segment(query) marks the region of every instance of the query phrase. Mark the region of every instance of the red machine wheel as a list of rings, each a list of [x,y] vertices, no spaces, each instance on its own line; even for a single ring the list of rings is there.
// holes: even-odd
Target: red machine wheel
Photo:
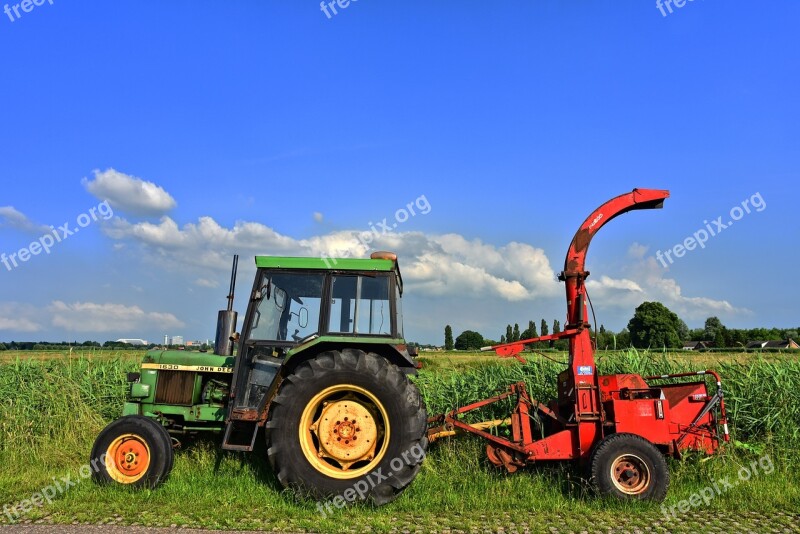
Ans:
[[[665,498],[669,484],[669,470],[663,455],[652,443],[637,435],[622,433],[609,436],[599,443],[593,452],[590,463],[591,478],[599,493],[622,500],[631,499],[661,501]]]

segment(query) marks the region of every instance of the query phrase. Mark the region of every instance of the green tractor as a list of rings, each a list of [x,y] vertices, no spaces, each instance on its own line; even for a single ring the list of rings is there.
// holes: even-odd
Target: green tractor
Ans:
[[[260,428],[265,430],[269,461],[281,484],[313,499],[343,496],[347,501],[368,499],[379,505],[395,499],[415,478],[427,449],[427,411],[417,388],[408,378],[416,372],[415,356],[404,342],[401,305],[402,281],[396,254],[379,252],[366,259],[301,258],[256,256],[257,271],[240,334],[235,333],[237,320],[233,305],[238,256],[234,258],[227,310],[219,312],[214,354],[168,350],[148,351],[138,372],[127,375],[130,388],[121,418],[108,425],[97,437],[89,460],[98,467],[94,477],[99,482],[153,488],[166,479],[173,465],[173,442],[182,436],[206,432],[221,433],[223,450],[253,451]]]

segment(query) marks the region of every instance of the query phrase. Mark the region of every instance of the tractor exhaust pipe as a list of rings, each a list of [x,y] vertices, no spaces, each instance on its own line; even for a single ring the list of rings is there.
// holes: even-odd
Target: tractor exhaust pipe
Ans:
[[[228,302],[226,310],[219,310],[218,315],[217,327],[214,350],[214,354],[222,356],[230,356],[233,354],[235,342],[234,338],[238,317],[237,312],[233,311],[233,302],[234,298],[236,277],[238,268],[238,255],[234,255],[229,293],[227,297]]]

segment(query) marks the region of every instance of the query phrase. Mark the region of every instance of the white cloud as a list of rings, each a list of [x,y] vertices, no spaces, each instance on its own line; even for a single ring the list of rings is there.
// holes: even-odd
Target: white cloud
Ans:
[[[36,234],[37,233],[48,233],[51,231],[50,227],[33,223],[26,215],[11,206],[0,207],[0,228],[13,228],[28,233]]]
[[[683,320],[701,320],[711,316],[729,317],[750,314],[750,309],[736,307],[726,300],[721,300],[700,296],[684,296],[682,289],[677,280],[665,277],[665,272],[654,258],[650,257],[642,258],[630,266],[628,278],[618,279],[602,276],[597,280],[587,280],[587,286],[598,310],[616,308],[632,310],[644,301],[657,301],[662,303],[680,316]],[[641,251],[637,246],[632,246],[630,250]]]
[[[498,296],[508,301],[530,300],[542,296],[551,296],[557,293],[558,287],[554,272],[544,251],[525,244],[513,242],[500,247],[483,243],[479,239],[469,240],[456,234],[426,236],[422,234],[412,234],[417,240],[415,251],[409,250],[402,268],[408,285],[419,294],[438,296],[449,295],[464,297]]]
[[[736,308],[726,300],[717,300],[705,297],[687,297],[682,295],[682,289],[674,279],[662,278],[653,286],[654,293],[659,295],[663,303],[684,318],[693,319],[702,319],[712,316],[730,317],[732,315],[752,313],[745,308]]]
[[[468,314],[477,315],[467,303],[477,298],[497,305],[496,315],[514,315],[502,307],[512,305],[521,314],[531,314],[525,304],[535,300],[537,308],[562,309],[563,303],[556,304],[563,290],[544,251],[528,244],[516,242],[497,245],[451,233],[441,235],[418,232],[391,232],[378,237],[366,231],[345,230],[299,239],[284,235],[259,222],[236,222],[232,228],[223,227],[210,217],[201,217],[198,221],[181,226],[166,215],[158,223],[146,222],[133,223],[118,218],[103,230],[115,240],[138,249],[137,255],[166,268],[192,276],[196,286],[216,287],[227,277],[231,255],[286,255],[290,256],[367,257],[371,250],[389,250],[397,252],[407,292],[421,308],[415,314],[425,316],[434,304],[440,309],[448,309],[453,322],[460,321]],[[746,309],[736,307],[727,301],[704,296],[684,296],[677,281],[666,277],[653,258],[645,257],[647,246],[635,244],[628,251],[633,258],[622,277],[600,276],[587,281],[596,308],[606,310],[606,325],[610,315],[623,324],[631,317],[636,306],[647,300],[662,302],[686,320],[700,320],[712,315],[723,317],[747,313]],[[503,323],[527,319],[524,315],[519,320],[513,316],[502,319]],[[485,317],[485,321],[494,321],[497,317]]]
[[[635,259],[643,259],[650,247],[634,242],[629,248],[628,252],[628,256]]]
[[[12,318],[0,317],[0,330],[7,330],[23,332],[35,332],[41,330],[41,325],[34,322],[29,319],[23,318]]]
[[[405,282],[421,295],[452,295],[460,297],[496,296],[509,301],[529,300],[539,296],[551,296],[559,290],[553,270],[543,250],[525,244],[513,242],[500,247],[454,234],[428,235],[419,232],[389,233],[377,237],[365,231],[340,231],[299,240],[283,235],[260,223],[238,221],[233,228],[224,228],[210,217],[201,217],[199,221],[179,227],[175,221],[165,215],[158,224],[147,222],[132,223],[119,219],[104,230],[114,239],[138,243],[148,255],[162,262],[173,262],[175,267],[190,265],[201,268],[228,269],[231,254],[254,254],[344,257],[366,257],[371,249],[391,250],[398,253]],[[198,255],[197,250],[210,251]]]
[[[56,300],[51,303],[47,310],[52,314],[52,325],[61,328],[74,332],[134,332],[149,328],[167,329],[186,326],[171,313],[149,312],[143,311],[140,307],[109,303],[100,304],[88,302],[78,302],[71,304]]]
[[[601,275],[599,280],[591,279],[586,282],[587,287],[592,290],[598,290],[602,291],[608,289],[625,291],[637,293],[643,293],[642,287],[637,283],[628,279],[614,279],[604,275]]]
[[[303,248],[298,241],[280,234],[260,223],[238,222],[230,229],[221,227],[212,217],[201,217],[197,223],[188,223],[181,228],[171,217],[163,216],[159,223],[144,222],[132,223],[119,218],[104,229],[107,235],[118,240],[129,240],[140,245],[162,264],[182,267],[187,265],[218,269],[229,268],[231,255],[235,253],[248,254],[290,254],[302,252]]]
[[[38,315],[34,307],[13,302],[0,303],[0,331],[35,332],[42,330],[42,325],[35,321]]]
[[[176,205],[174,198],[161,187],[152,182],[146,181],[117,171],[112,168],[105,171],[94,170],[94,180],[83,178],[82,183],[87,190],[98,199],[107,200],[114,207],[126,212],[138,215],[161,215],[173,209]]]

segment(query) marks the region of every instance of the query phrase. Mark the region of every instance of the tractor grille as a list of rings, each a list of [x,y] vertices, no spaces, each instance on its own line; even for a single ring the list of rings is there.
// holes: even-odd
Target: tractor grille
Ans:
[[[194,387],[196,374],[195,372],[176,371],[159,371],[155,397],[155,402],[159,404],[186,405],[192,405]]]

